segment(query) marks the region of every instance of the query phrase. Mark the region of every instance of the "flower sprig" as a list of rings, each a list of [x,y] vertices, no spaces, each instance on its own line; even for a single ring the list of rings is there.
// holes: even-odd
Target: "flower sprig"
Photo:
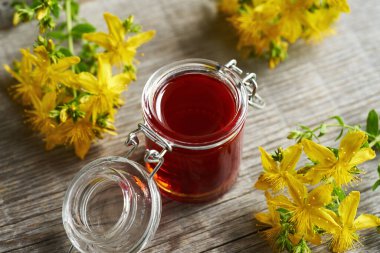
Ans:
[[[321,40],[324,36],[334,32],[331,26],[339,17],[341,13],[346,13],[350,11],[349,5],[346,0],[251,0],[219,0],[219,10],[228,17],[227,19],[235,29],[239,38],[237,48],[242,51],[244,56],[257,56],[265,58],[269,61],[269,65],[272,69],[278,64],[287,58],[287,54],[288,46],[299,39],[303,39],[307,41],[314,41]]]
[[[360,192],[352,191],[346,194],[347,186],[352,186],[354,182],[359,180],[359,176],[362,172],[357,166],[376,157],[374,148],[377,148],[379,131],[377,114],[373,109],[369,114],[365,131],[361,130],[359,126],[352,126],[345,123],[342,118],[337,116],[333,117],[338,123],[334,124],[323,123],[314,129],[303,126],[298,130],[292,131],[288,138],[295,139],[297,143],[285,149],[279,148],[272,154],[267,153],[264,149],[260,148],[263,171],[255,184],[256,189],[265,191],[268,208],[268,212],[254,214],[256,219],[270,228],[263,232],[265,237],[276,251],[301,252],[311,252],[308,243],[318,245],[328,239],[332,252],[343,252],[353,247],[359,240],[358,230],[380,227],[380,218],[370,214],[362,214],[356,217],[357,210],[360,200]],[[338,127],[342,129],[337,139],[342,138],[338,147],[327,147],[313,141],[324,135],[329,127]],[[300,157],[304,154],[311,161],[297,167]]]
[[[138,47],[152,39],[155,33],[154,31],[141,32],[141,26],[134,23],[132,15],[123,21],[108,12],[103,15],[110,33],[97,32],[94,26],[78,18],[79,7],[78,2],[71,0],[34,0],[31,5],[21,2],[14,2],[15,12],[14,23],[26,22],[36,18],[39,22],[40,33],[32,49],[20,49],[22,57],[20,61],[14,61],[13,66],[4,65],[5,69],[18,82],[10,87],[10,93],[12,97],[26,107],[26,122],[42,135],[48,150],[61,145],[74,146],[76,155],[83,159],[89,149],[92,142],[97,138],[103,138],[105,133],[116,134],[114,123],[116,111],[124,102],[121,95],[127,88],[129,83],[136,79],[136,61],[135,57]],[[63,23],[58,22],[61,9],[66,11],[66,19]],[[81,48],[77,56],[74,52],[74,46]]]
[[[335,140],[339,140],[342,136],[345,131],[362,131],[365,135],[368,140],[364,145],[369,148],[371,148],[376,151],[380,151],[380,138],[379,117],[378,113],[373,109],[368,114],[366,122],[366,127],[362,129],[360,125],[352,125],[345,123],[343,118],[339,116],[333,116],[328,120],[333,120],[337,123],[333,123],[326,121],[317,126],[312,128],[302,125],[299,126],[299,129],[291,131],[288,136],[288,139],[294,139],[298,142],[301,142],[302,139],[307,139],[311,140],[314,139],[318,140],[327,133],[329,129],[339,128],[340,130],[338,135]],[[380,184],[380,178],[373,186],[374,191]],[[333,152],[337,153],[338,150],[330,148]],[[380,176],[380,163],[378,171]]]

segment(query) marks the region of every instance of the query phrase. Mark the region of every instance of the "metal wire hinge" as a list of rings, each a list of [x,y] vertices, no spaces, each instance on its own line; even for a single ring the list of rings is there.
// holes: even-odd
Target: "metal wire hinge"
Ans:
[[[241,81],[248,93],[248,103],[252,106],[261,109],[265,107],[265,102],[256,92],[258,87],[256,79],[256,74],[254,73],[247,73],[245,77]],[[238,67],[237,66],[237,60],[233,59],[223,66],[235,72],[239,75],[243,75],[243,70],[242,70]]]
[[[164,161],[164,156],[168,151],[171,152],[173,147],[164,139],[158,135],[148,127],[146,125],[139,123],[138,128],[130,133],[124,144],[128,147],[132,147],[127,154],[127,158],[134,152],[139,145],[139,140],[137,134],[141,132],[145,134],[145,136],[154,142],[162,148],[160,152],[156,150],[151,150],[147,149],[144,156],[144,161],[148,163],[156,163],[156,165],[152,172],[150,173],[149,178],[152,178],[162,165]]]

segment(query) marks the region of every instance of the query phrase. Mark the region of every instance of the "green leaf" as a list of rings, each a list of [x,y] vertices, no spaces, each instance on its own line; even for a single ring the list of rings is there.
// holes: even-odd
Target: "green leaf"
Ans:
[[[305,130],[306,131],[310,131],[312,130],[308,127],[304,125],[299,125],[301,129]]]
[[[294,130],[295,131],[291,131],[288,135],[287,138],[290,139],[295,139],[299,137],[302,133],[298,131]]]
[[[337,196],[340,202],[341,201],[344,199],[345,199],[346,195],[344,191],[341,187],[335,186],[332,193],[333,196]]]
[[[330,117],[330,119],[334,119],[338,122],[340,126],[344,126],[344,121],[342,117],[337,115],[335,116]]]
[[[380,177],[380,164],[379,163],[377,170]]]
[[[65,48],[64,49],[63,47],[58,50],[58,51],[64,55],[65,57],[72,56],[72,54],[69,49]]]
[[[90,33],[96,31],[96,28],[90,24],[88,23],[82,23],[77,25],[72,28],[71,33],[75,40],[76,39],[81,39],[82,35],[86,33]]]
[[[326,134],[327,129],[327,125],[326,124],[322,124],[320,127],[319,133],[318,137],[321,137]]]
[[[294,247],[292,253],[310,253],[312,252],[308,246],[305,240],[302,238],[298,244]]]
[[[51,8],[50,7],[52,13],[55,18],[59,18],[60,14],[60,6],[56,3],[52,5]]]
[[[378,187],[379,185],[380,187],[380,179],[376,181],[372,187],[372,190],[375,191]]]
[[[281,213],[286,214],[290,212],[286,209],[284,208],[279,208],[275,210]]]
[[[75,1],[71,1],[71,12],[73,20],[77,20],[77,17],[79,13],[79,4]]]
[[[366,131],[370,134],[376,136],[378,135],[379,129],[379,117],[377,113],[373,108],[368,114],[367,121]]]
[[[58,40],[62,40],[61,41],[66,39],[69,36],[63,32],[57,31],[52,31],[47,33],[47,37]]]
[[[342,128],[339,134],[336,138],[335,141],[339,140],[342,136],[344,131],[344,129]]]

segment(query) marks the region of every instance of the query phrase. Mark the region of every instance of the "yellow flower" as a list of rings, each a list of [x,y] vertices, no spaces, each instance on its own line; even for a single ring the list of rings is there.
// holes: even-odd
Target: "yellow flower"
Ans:
[[[117,17],[109,13],[105,13],[104,18],[108,26],[109,34],[99,32],[84,34],[83,38],[89,41],[91,41],[102,47],[106,49],[106,53],[103,53],[109,60],[112,65],[132,65],[135,54],[138,47],[152,39],[155,34],[155,31],[149,31],[137,34],[125,40],[126,31],[121,20]]]
[[[35,56],[34,57],[34,64],[36,65],[36,69],[34,70],[37,82],[39,82],[41,86],[47,85],[48,89],[55,90],[61,84],[67,84],[71,85],[72,80],[75,76],[75,73],[69,69],[74,65],[80,63],[80,58],[76,56],[67,57],[58,59],[56,63],[51,62],[47,49],[43,46],[39,46],[34,49]]]
[[[16,100],[20,99],[23,105],[29,105],[36,102],[40,100],[41,96],[41,88],[39,84],[35,81],[32,74],[33,68],[32,60],[33,56],[27,49],[21,49],[22,58],[20,62],[16,62],[19,69],[16,71],[12,70],[8,65],[4,65],[5,70],[12,75],[12,77],[16,79],[19,82],[11,87],[10,90],[12,97]]]
[[[61,123],[55,130],[47,134],[45,139],[46,145],[46,149],[49,150],[53,148],[58,145],[70,145],[74,146],[75,152],[77,156],[83,159],[87,153],[90,147],[92,141],[95,137],[94,128],[96,129],[88,119],[84,118],[85,119],[80,119],[75,122],[71,119],[67,120],[65,123]]]
[[[280,214],[276,211],[276,207],[271,203],[269,202],[273,199],[272,198],[268,192],[265,192],[268,208],[268,212],[264,212],[255,214],[255,217],[258,221],[271,227],[271,228],[267,229],[263,232],[267,241],[271,243],[273,247],[278,236],[281,231]]]
[[[349,132],[342,140],[339,148],[338,157],[328,148],[309,140],[305,139],[302,140],[302,144],[305,152],[309,159],[316,163],[307,174],[307,177],[311,178],[313,185],[324,178],[333,178],[338,186],[341,186],[348,183],[358,178],[353,174],[357,172],[356,166],[368,160],[373,159],[376,155],[374,151],[371,148],[361,147],[367,140],[367,135],[361,131],[356,131],[354,132]]]
[[[33,110],[30,110],[26,111],[28,116],[28,120],[27,121],[31,123],[34,129],[39,131],[44,134],[46,134],[55,128],[56,124],[55,123],[49,116],[50,111],[54,109],[56,106],[56,93],[54,92],[50,92],[46,94],[45,94],[41,101],[39,100],[35,101],[33,104]]]
[[[331,202],[331,194],[333,189],[332,185],[323,185],[314,189],[309,193],[304,185],[298,181],[287,178],[288,189],[293,201],[290,201],[285,195],[279,195],[275,197],[270,201],[273,205],[284,208],[292,213],[291,221],[295,223],[297,233],[308,237],[309,238],[313,238],[313,243],[319,243],[320,239],[318,235],[313,233],[313,227],[316,223],[314,222],[319,219],[319,222],[332,223],[337,225],[335,221],[332,217],[333,212],[323,207]]]
[[[296,180],[297,174],[295,168],[298,161],[301,155],[302,151],[302,147],[299,143],[295,145],[291,146],[286,149],[282,151],[282,158],[281,162],[278,162],[273,159],[271,155],[266,152],[262,147],[259,147],[261,154],[262,165],[264,169],[264,173],[261,174],[258,180],[255,185],[256,188],[262,190],[273,189],[274,192],[276,192],[286,187],[287,187],[287,179]]]
[[[82,89],[91,94],[86,103],[87,111],[91,114],[92,118],[92,122],[95,123],[97,119],[99,114],[104,113],[110,113],[112,116],[114,106],[119,106],[121,103],[120,94],[126,89],[127,85],[134,78],[133,74],[129,73],[124,73],[112,76],[112,67],[109,62],[107,58],[103,56],[99,56],[98,60],[99,64],[97,78],[93,75],[91,73],[85,72],[80,73],[78,81]]]
[[[218,6],[220,11],[225,14],[230,16],[236,14],[238,11],[240,7],[239,0],[220,0],[219,2],[219,6]]]
[[[248,50],[248,54],[252,51],[256,54],[260,55],[267,51],[270,45],[271,41],[276,39],[280,35],[279,33],[278,26],[274,25],[276,18],[280,12],[280,9],[278,5],[274,5],[269,1],[267,2],[263,2],[254,7],[249,5],[244,5],[244,10],[238,15],[232,16],[229,20],[235,28],[239,36],[238,49],[242,49],[253,48],[254,50]]]
[[[330,226],[324,226],[323,228],[333,235],[331,247],[333,252],[343,252],[351,248],[355,242],[359,242],[359,236],[356,231],[369,228],[380,226],[380,219],[376,216],[369,214],[361,214],[355,219],[360,199],[360,192],[356,191],[353,191],[341,202],[338,210],[339,216],[334,216],[338,224],[330,224]]]

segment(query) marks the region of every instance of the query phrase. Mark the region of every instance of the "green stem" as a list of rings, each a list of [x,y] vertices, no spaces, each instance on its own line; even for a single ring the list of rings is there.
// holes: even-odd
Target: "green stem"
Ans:
[[[356,127],[344,124],[345,125],[335,124],[326,124],[326,127],[340,127],[348,129],[354,130],[358,129]],[[372,148],[376,143],[380,141],[380,135],[376,136],[373,135],[366,132],[367,135],[373,138],[375,138],[369,143],[369,147]],[[312,130],[313,133],[321,128],[321,126],[319,126],[313,129]]]
[[[380,141],[380,135],[378,136],[373,140],[369,143],[369,147],[371,148],[377,143]]]
[[[65,0],[66,14],[66,23],[68,35],[68,48],[72,55],[74,55],[74,51],[73,38],[71,33],[72,27],[72,22],[71,5],[71,0]]]
[[[348,125],[344,124],[345,125],[335,124],[326,124],[326,127],[342,127],[348,129],[349,129],[353,130],[358,129],[353,126]]]
[[[73,39],[71,31],[72,31],[72,23],[71,4],[71,0],[65,0],[66,14],[66,22],[68,37],[68,48],[71,54],[74,55],[74,48]],[[74,87],[73,92],[74,98],[78,97],[77,96],[77,91]],[[74,70],[74,66],[72,66],[72,70]]]

